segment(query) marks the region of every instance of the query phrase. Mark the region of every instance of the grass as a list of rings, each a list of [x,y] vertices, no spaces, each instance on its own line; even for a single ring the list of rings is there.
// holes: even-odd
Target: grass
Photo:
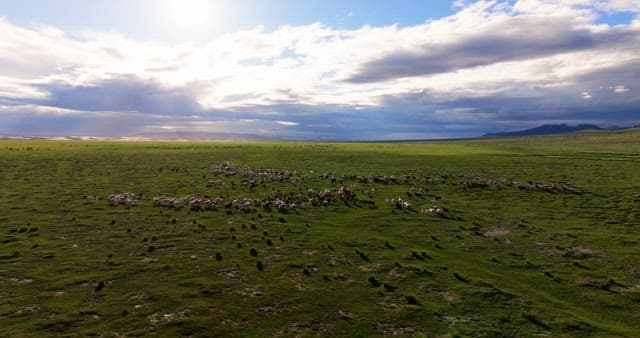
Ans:
[[[571,336],[634,337],[640,329],[640,130],[537,137],[401,143],[197,143],[0,140],[0,336],[86,335],[169,336],[389,336]],[[285,209],[255,205],[245,209],[229,203],[241,197],[256,199],[330,189],[333,197],[342,185],[356,194],[356,201],[337,200],[315,206],[308,203]],[[285,180],[261,179],[253,188],[242,182],[243,176],[213,175],[212,167],[230,161],[238,168],[267,168],[297,172]],[[214,211],[153,207],[154,196],[182,197],[195,195],[224,198]],[[587,189],[582,193],[554,192],[526,188],[531,180],[546,185],[568,181],[574,187]],[[134,192],[137,204],[109,206],[108,195]],[[400,197],[411,205],[407,208],[389,201]]]

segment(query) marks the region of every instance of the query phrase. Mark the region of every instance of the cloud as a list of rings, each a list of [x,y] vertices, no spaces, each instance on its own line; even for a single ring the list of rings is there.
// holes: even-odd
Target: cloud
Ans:
[[[88,85],[71,85],[64,83],[50,83],[39,87],[50,94],[45,99],[38,101],[44,104],[67,109],[90,111],[112,111],[183,115],[199,112],[202,108],[195,99],[196,94],[185,87],[172,88],[151,80],[145,80],[135,76],[129,75],[127,76],[117,76]]]
[[[604,30],[594,30],[582,25],[575,25],[575,18],[531,15],[513,16],[503,12],[492,17],[488,23],[441,42],[424,43],[420,47],[395,51],[366,63],[346,80],[350,82],[360,83],[386,81],[404,77],[419,76],[453,72],[462,69],[511,61],[526,60],[601,48],[613,49],[627,43],[638,36],[638,31],[624,28],[615,28]]]
[[[299,123],[288,121],[274,121],[277,123],[281,125],[288,126],[298,126],[299,124]]]
[[[629,89],[622,85],[618,85],[613,88],[613,89],[615,93],[621,93],[628,92],[629,90]]]
[[[134,134],[142,127],[150,122],[149,118],[133,114],[111,113],[103,112],[94,114],[85,112],[61,112],[54,108],[45,109],[22,106],[10,108],[10,107],[0,107],[0,114],[2,118],[0,125],[0,135],[25,136],[108,136],[116,136]]]
[[[154,41],[137,41],[117,32],[65,31],[49,26],[19,26],[0,18],[0,133],[81,134],[115,135],[165,131],[232,132],[287,138],[324,139],[376,139],[425,136],[442,137],[472,136],[487,132],[521,128],[542,122],[596,122],[602,124],[632,124],[640,99],[636,84],[640,74],[640,20],[635,13],[631,22],[614,26],[601,23],[599,19],[614,12],[639,13],[638,1],[561,0],[520,0],[516,1],[455,1],[453,15],[412,26],[366,26],[356,29],[337,29],[318,23],[300,26],[282,26],[270,32],[261,27],[220,36],[207,42],[169,45]]]
[[[463,8],[467,5],[466,4],[464,0],[454,0],[452,3],[451,8],[454,9],[458,9]]]

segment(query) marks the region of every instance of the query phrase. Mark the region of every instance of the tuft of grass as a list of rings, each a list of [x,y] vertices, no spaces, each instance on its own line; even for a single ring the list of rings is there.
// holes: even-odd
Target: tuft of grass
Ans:
[[[464,283],[469,283],[469,280],[466,278],[462,276],[456,272],[456,273],[453,274],[453,275],[455,279]]]
[[[370,262],[370,260],[367,254],[361,251],[356,249],[356,254],[363,260],[367,262]]]
[[[383,283],[384,290],[390,292],[396,291],[397,287],[386,283]]]
[[[522,314],[523,318],[529,322],[547,330],[551,329],[551,326],[536,317],[534,313],[526,312]]]

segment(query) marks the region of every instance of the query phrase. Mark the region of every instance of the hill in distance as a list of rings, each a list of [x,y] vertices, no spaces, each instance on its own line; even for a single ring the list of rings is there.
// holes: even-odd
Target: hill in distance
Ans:
[[[502,137],[509,137],[526,136],[541,135],[554,134],[569,133],[588,130],[602,130],[606,129],[593,124],[582,124],[575,126],[570,126],[566,124],[546,124],[541,126],[529,129],[516,131],[495,133],[490,133],[483,135],[486,137],[493,137],[497,136]],[[618,128],[610,128],[613,129],[620,129]]]

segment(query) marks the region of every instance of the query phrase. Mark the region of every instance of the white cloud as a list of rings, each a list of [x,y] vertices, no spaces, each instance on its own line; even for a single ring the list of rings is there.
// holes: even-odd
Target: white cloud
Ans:
[[[0,105],[0,112],[23,113],[28,113],[43,114],[64,116],[75,115],[84,115],[88,112],[70,109],[66,109],[62,108],[45,106],[42,105],[26,104],[24,105]]]
[[[621,93],[628,92],[629,90],[629,89],[622,85],[618,85],[613,88],[615,93]]]
[[[288,121],[274,121],[277,123],[281,125],[288,126],[298,126],[299,124],[299,123]]]
[[[72,38],[60,30],[49,27],[29,29],[16,26],[4,20],[0,21],[0,28],[7,33],[2,39],[4,53],[0,52],[0,71],[12,79],[27,80],[34,84],[63,83],[70,85],[90,85],[122,75],[134,75],[142,79],[152,80],[170,87],[191,85],[197,87],[196,101],[205,107],[223,109],[241,105],[261,105],[286,102],[317,104],[376,105],[381,95],[400,94],[415,91],[456,87],[466,93],[477,90],[477,82],[484,82],[483,88],[491,87],[491,83],[501,84],[506,80],[528,82],[580,72],[579,68],[591,69],[638,58],[634,44],[609,51],[598,48],[570,50],[571,41],[563,42],[548,55],[534,55],[527,60],[525,48],[515,62],[500,63],[499,53],[488,59],[489,64],[467,70],[445,69],[438,73],[381,83],[348,84],[341,81],[358,72],[359,66],[398,51],[418,52],[425,48],[431,50],[466,40],[470,42],[497,30],[504,34],[510,34],[504,27],[512,27],[514,38],[527,41],[541,34],[540,43],[544,44],[549,37],[580,30],[595,30],[596,26],[575,19],[580,12],[570,5],[585,3],[576,0],[567,5],[556,1],[520,0],[512,8],[496,2],[478,2],[465,7],[453,16],[406,28],[392,27],[365,27],[355,30],[337,30],[317,24],[305,26],[285,26],[268,33],[261,28],[225,35],[205,45],[186,44],[175,46],[165,46],[154,43],[134,41],[116,33],[82,32],[79,39]],[[4,91],[7,97],[31,96],[40,90],[36,86],[26,86],[23,82],[21,90]],[[548,12],[567,19],[553,21],[556,26],[543,25],[537,15]],[[588,61],[578,64],[571,61],[577,58]],[[563,44],[567,44],[568,53],[561,53]],[[491,46],[479,46],[468,49],[473,54],[473,48],[491,48]],[[440,63],[454,56],[443,54],[444,59]],[[540,72],[549,62],[554,64]],[[596,59],[582,56],[594,54]],[[525,14],[514,15],[512,11]],[[502,84],[492,89],[499,90]]]
[[[456,0],[452,2],[451,8],[453,9],[457,9],[464,8],[466,5],[465,0]]]
[[[572,12],[584,15],[587,13],[596,11],[615,12],[640,12],[640,1],[636,0],[518,0],[514,6],[516,10],[523,12],[555,15]]]
[[[640,12],[640,0],[600,0],[598,1],[592,1],[594,5],[609,12],[626,11],[636,12]]]

